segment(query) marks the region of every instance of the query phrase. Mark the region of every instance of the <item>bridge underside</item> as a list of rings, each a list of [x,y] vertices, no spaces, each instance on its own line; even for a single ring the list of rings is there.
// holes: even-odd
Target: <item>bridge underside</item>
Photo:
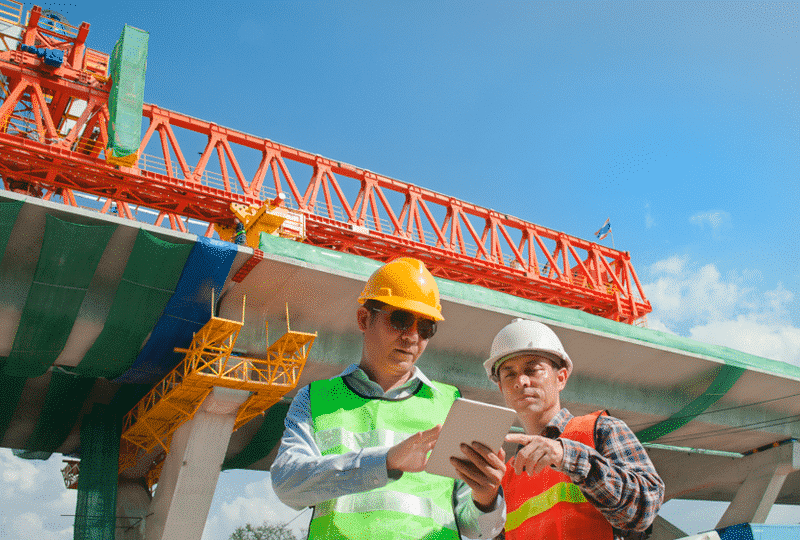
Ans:
[[[236,343],[238,352],[254,357],[286,330],[286,305],[292,330],[319,333],[298,385],[333,375],[360,358],[360,338],[355,319],[356,297],[378,262],[264,235],[260,246],[264,256],[246,276],[236,275],[255,253],[252,249],[0,191],[0,379],[7,390],[0,399],[0,444],[30,458],[47,457],[53,452],[80,457],[82,431],[98,404],[123,413],[183,359],[173,348],[186,348],[193,333],[209,320],[213,288],[219,316],[240,321],[243,302],[245,323]],[[514,317],[522,316],[548,323],[560,337],[576,366],[562,398],[574,414],[604,408],[627,422],[648,443],[650,455],[667,483],[667,498],[733,501],[745,491],[785,504],[800,504],[800,479],[796,443],[788,442],[767,452],[750,453],[755,449],[800,437],[797,367],[643,328],[622,324],[581,312],[525,300],[472,285],[440,280],[445,319],[419,365],[430,377],[457,385],[466,397],[501,404],[501,396],[483,374],[482,362],[495,333]],[[280,403],[232,434],[222,467],[268,470],[281,430],[286,403]],[[125,482],[134,482],[146,473],[147,463],[126,472]]]

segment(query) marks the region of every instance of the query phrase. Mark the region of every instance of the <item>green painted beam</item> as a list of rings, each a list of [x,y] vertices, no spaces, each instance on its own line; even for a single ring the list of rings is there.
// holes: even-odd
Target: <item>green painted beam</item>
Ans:
[[[725,364],[719,367],[717,375],[708,387],[703,393],[665,420],[637,432],[636,435],[641,442],[651,442],[682,427],[704,412],[729,391],[745,371],[744,368]]]

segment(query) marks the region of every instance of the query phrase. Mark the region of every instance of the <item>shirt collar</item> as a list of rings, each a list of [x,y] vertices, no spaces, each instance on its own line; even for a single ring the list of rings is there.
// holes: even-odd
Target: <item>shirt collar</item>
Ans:
[[[558,437],[562,434],[568,423],[574,416],[565,408],[563,408],[548,422],[543,431],[543,435],[549,437]]]
[[[385,393],[380,385],[370,379],[366,373],[356,364],[350,364],[341,374],[342,377],[346,377],[349,381],[355,383],[363,393],[372,397],[379,397],[389,399],[398,399],[406,397],[414,393],[420,384],[424,384],[430,388],[437,394],[439,391],[422,371],[416,366],[410,379],[400,386]]]

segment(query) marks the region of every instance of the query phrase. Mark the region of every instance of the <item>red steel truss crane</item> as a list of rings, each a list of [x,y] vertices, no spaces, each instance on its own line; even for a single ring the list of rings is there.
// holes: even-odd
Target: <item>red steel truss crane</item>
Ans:
[[[19,29],[18,35],[0,34],[0,71],[5,79],[0,107],[0,173],[5,187],[76,205],[74,191],[106,199],[100,212],[109,212],[114,203],[120,216],[136,220],[134,206],[158,211],[155,223],[186,231],[185,222],[189,218],[207,223],[206,236],[212,236],[214,224],[232,224],[231,204],[260,205],[269,200],[305,215],[307,243],[383,261],[402,255],[423,259],[436,276],[478,285],[528,299],[576,309],[632,324],[651,311],[628,254],[382,175],[146,103],[142,114],[149,122],[134,166],[126,167],[106,161],[109,83],[107,72],[108,55],[85,47],[89,26],[86,22],[78,28],[46,18],[36,5],[22,24],[22,5],[12,0],[1,0],[0,19]],[[200,134],[208,141],[194,165],[180,142]],[[63,63],[55,68],[30,51],[32,47],[63,51]],[[253,174],[244,173],[242,155],[255,152],[259,157]]]

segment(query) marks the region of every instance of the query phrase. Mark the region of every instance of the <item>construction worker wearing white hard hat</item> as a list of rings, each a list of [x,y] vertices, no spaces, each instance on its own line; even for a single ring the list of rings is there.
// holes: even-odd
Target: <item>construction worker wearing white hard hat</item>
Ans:
[[[504,454],[497,455],[479,444],[464,445],[467,459],[454,465],[465,480],[457,480],[422,472],[448,412],[460,392],[455,387],[428,379],[416,365],[443,319],[438,288],[433,277],[421,260],[401,257],[378,268],[367,281],[358,301],[355,320],[363,336],[361,357],[336,378],[313,382],[299,391],[287,414],[283,437],[271,470],[273,487],[280,500],[294,508],[314,507],[308,538],[399,539],[459,539],[461,534],[474,538],[492,538],[502,531],[505,520],[505,503],[499,488],[505,471]]]
[[[642,446],[624,422],[601,411],[576,418],[561,406],[560,395],[573,371],[573,363],[555,332],[544,323],[516,318],[497,333],[492,344],[490,354],[484,365],[488,378],[497,383],[508,407],[515,409],[525,432],[508,434],[505,441],[519,445],[518,453],[509,461],[502,484],[507,507],[505,539],[539,538],[579,540],[610,540],[616,538],[645,539],[663,500],[664,484]]]

